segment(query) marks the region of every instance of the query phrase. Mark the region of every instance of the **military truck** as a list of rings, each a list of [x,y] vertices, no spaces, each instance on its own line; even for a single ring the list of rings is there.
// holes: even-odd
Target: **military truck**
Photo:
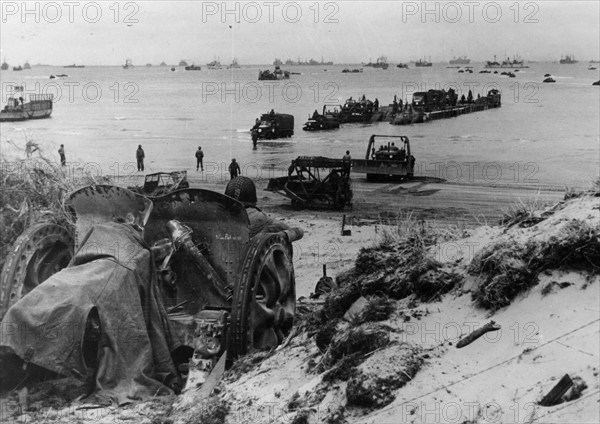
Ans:
[[[303,129],[305,131],[318,131],[323,130],[336,129],[340,127],[340,120],[341,106],[330,106],[324,105],[322,114],[318,114],[316,110],[309,118],[307,122],[304,124]]]
[[[255,125],[251,130],[253,144],[256,145],[259,139],[264,139],[269,140],[290,137],[294,134],[294,119],[293,115],[277,113],[271,111],[270,113],[262,115],[260,119],[258,119]]]

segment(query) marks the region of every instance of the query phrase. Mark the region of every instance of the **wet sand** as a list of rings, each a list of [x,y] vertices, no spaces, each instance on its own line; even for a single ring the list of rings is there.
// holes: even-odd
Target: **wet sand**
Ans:
[[[354,217],[356,222],[369,221],[384,223],[393,223],[409,214],[415,219],[422,219],[431,223],[463,225],[467,227],[496,223],[515,203],[535,204],[555,203],[564,197],[564,187],[539,188],[517,185],[460,184],[447,182],[439,178],[421,177],[405,181],[367,182],[364,176],[353,178],[352,182],[354,195],[352,208],[341,211],[319,210],[294,210],[289,199],[276,193],[265,191],[268,180],[256,180],[259,207],[267,212],[290,218],[300,218],[315,215],[328,218],[339,217],[341,226],[341,217],[345,214],[349,217]],[[201,174],[190,172],[187,177],[192,187],[199,187],[220,192],[224,192],[227,181],[217,182],[202,181]]]

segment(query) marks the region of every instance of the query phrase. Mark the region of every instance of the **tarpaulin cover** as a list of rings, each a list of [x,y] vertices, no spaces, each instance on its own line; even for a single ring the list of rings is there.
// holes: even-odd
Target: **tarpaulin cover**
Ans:
[[[8,310],[3,322],[2,344],[10,346],[19,357],[39,366],[67,376],[73,376],[83,379],[92,378],[95,383],[95,393],[101,397],[105,396],[121,404],[130,400],[173,393],[163,384],[168,379],[177,381],[177,372],[170,353],[179,345],[168,323],[166,313],[159,296],[151,252],[138,231],[132,225],[113,222],[93,227],[68,267],[51,277],[26,295]],[[94,308],[98,310],[102,331],[97,359],[97,370],[88,369],[83,358],[82,344],[87,317]]]

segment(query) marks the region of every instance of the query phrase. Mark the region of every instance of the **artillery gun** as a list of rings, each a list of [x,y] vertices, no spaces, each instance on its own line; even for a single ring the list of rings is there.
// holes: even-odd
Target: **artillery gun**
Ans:
[[[124,188],[107,185],[94,185],[74,191],[67,202],[75,223],[73,228],[50,223],[40,223],[25,230],[15,243],[2,271],[0,304],[3,321],[19,329],[29,328],[31,337],[20,337],[22,333],[7,331],[2,340],[2,363],[14,363],[19,371],[27,364],[62,375],[82,378],[93,373],[96,385],[91,391],[110,388],[110,395],[122,400],[122,387],[148,394],[149,388],[179,391],[188,376],[197,384],[204,382],[216,366],[252,351],[276,348],[290,332],[294,323],[296,305],[292,242],[303,237],[301,229],[290,229],[276,233],[260,233],[250,239],[248,214],[243,204],[223,194],[195,188],[180,189],[152,199]],[[66,321],[78,329],[66,335],[56,331],[56,324]],[[9,381],[2,375],[4,389],[21,381]],[[52,331],[53,337],[48,338],[41,332]],[[33,321],[37,327],[28,328]]]

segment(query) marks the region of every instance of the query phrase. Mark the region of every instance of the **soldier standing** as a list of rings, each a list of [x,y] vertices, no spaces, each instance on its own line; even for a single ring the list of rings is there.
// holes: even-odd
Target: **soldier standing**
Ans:
[[[65,166],[66,164],[66,159],[64,147],[64,144],[61,144],[59,149],[58,152],[60,156],[61,166]]]
[[[201,146],[198,146],[198,150],[196,151],[195,156],[197,160],[197,172],[199,168],[203,171],[203,160],[204,154],[201,148]]]
[[[241,171],[238,163],[237,163],[235,158],[233,158],[232,161],[229,166],[230,178],[231,179],[233,180],[235,178],[239,175]]]
[[[137,148],[136,155],[138,171],[144,171],[144,162],[145,154],[143,148],[142,150],[142,145],[138,145],[138,150]]]

